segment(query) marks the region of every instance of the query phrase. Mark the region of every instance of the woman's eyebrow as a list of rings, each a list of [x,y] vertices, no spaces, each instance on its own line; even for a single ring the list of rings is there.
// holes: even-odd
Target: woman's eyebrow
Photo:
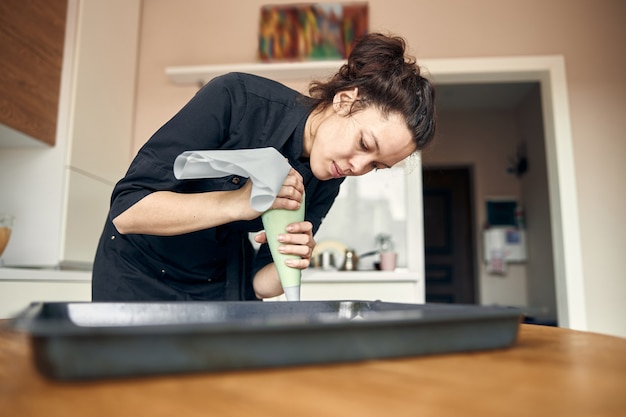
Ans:
[[[378,154],[380,153],[379,144],[378,139],[374,133],[371,133],[371,136],[374,143],[374,147],[375,147]],[[392,167],[382,162],[375,162],[377,163],[384,166],[386,168],[390,168]]]
[[[376,135],[372,132],[370,132],[370,134],[377,152],[380,153],[379,145],[379,141]]]

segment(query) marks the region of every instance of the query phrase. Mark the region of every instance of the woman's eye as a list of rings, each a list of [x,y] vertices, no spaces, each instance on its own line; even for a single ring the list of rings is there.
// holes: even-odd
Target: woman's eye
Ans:
[[[364,150],[368,150],[367,144],[365,142],[363,138],[361,138],[360,141],[360,147]]]

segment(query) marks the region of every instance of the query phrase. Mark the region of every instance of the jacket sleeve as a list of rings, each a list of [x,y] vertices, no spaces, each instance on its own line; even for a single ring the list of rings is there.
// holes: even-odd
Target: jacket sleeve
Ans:
[[[211,187],[210,182],[202,183],[186,181],[179,181],[174,177],[173,164],[176,157],[184,151],[198,149],[219,149],[228,138],[232,125],[237,123],[236,119],[240,114],[237,109],[245,108],[245,96],[238,89],[236,80],[227,75],[214,79],[197,92],[195,96],[153,135],[140,150],[132,162],[124,178],[117,183],[112,194],[110,217],[114,218],[147,195],[155,191],[167,190],[181,192],[209,191]],[[195,187],[189,190],[184,187]]]

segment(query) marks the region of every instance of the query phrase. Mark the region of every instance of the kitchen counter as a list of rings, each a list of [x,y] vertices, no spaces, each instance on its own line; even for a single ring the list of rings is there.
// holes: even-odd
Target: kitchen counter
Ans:
[[[4,267],[0,267],[0,281],[48,281],[52,282],[56,281],[67,282],[78,282],[91,281],[91,270],[65,270],[49,268],[26,268]]]
[[[404,270],[390,271],[373,271],[368,270],[358,271],[323,271],[319,269],[310,268],[303,271],[303,282],[378,282],[382,281],[389,282],[410,282],[417,281],[416,274]],[[91,271],[87,270],[76,270],[45,268],[28,268],[0,267],[0,280],[36,280],[59,281],[91,281]]]
[[[0,319],[12,317],[31,303],[37,301],[91,301],[91,271],[86,271],[27,268],[17,268],[1,267],[0,272]]]
[[[423,286],[418,274],[399,270],[394,272],[380,271],[323,271],[311,268],[303,271],[301,296],[301,300],[336,300],[347,299],[378,300],[392,302],[420,303],[424,301]],[[91,271],[24,268],[0,268],[0,318],[10,318],[34,301],[91,301]],[[282,301],[285,295],[267,301]]]
[[[378,300],[390,302],[420,303],[424,301],[424,290],[423,283],[420,279],[420,274],[401,270],[393,271],[324,271],[317,269],[308,269],[303,271],[302,277],[301,300],[330,300],[353,299]]]
[[[27,335],[0,328],[0,411],[7,416],[42,416],[49,417],[75,415],[102,416],[242,416],[246,415],[279,417],[284,416],[418,416],[440,417],[455,416],[556,416],[626,416],[626,339],[559,328],[522,324],[517,342],[513,347],[500,350],[316,366],[308,366],[262,370],[151,377],[85,382],[56,382],[43,378],[33,367]]]

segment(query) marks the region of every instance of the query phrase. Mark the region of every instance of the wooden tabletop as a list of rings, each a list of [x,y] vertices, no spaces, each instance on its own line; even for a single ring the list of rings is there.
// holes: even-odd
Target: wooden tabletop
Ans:
[[[257,370],[87,382],[57,382],[45,379],[33,368],[27,336],[0,329],[0,415],[13,417],[42,416],[185,416],[270,416],[274,417],[329,416],[487,416],[510,417],[544,416],[557,417],[626,416],[626,339],[565,329],[526,324],[521,326],[518,339],[513,347],[500,350],[319,366],[307,366],[284,369]]]

